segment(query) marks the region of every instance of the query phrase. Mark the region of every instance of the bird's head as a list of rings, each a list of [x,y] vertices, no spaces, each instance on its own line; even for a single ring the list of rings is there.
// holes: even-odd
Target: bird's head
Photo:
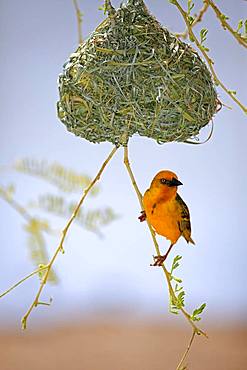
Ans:
[[[150,188],[167,196],[167,198],[174,196],[176,194],[178,185],[179,186],[183,184],[178,180],[178,179],[177,175],[171,171],[167,170],[163,170],[156,174],[156,175],[152,181],[151,186]]]

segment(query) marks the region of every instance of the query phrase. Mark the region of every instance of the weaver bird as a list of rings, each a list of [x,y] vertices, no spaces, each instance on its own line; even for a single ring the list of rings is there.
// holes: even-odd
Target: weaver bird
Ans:
[[[145,193],[143,199],[144,210],[139,218],[142,221],[147,220],[158,234],[163,236],[171,242],[171,245],[165,255],[161,256],[154,256],[154,266],[161,266],[167,257],[174,244],[175,244],[182,235],[188,243],[195,244],[191,236],[190,214],[187,206],[177,192],[177,187],[182,185],[176,174],[168,170],[158,172],[152,181],[149,189]]]

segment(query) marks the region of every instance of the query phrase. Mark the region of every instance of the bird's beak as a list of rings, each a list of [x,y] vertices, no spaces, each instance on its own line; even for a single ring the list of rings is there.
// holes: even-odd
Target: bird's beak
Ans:
[[[170,186],[178,186],[183,185],[182,182],[181,182],[177,179],[176,178],[172,178],[172,180],[170,182]]]

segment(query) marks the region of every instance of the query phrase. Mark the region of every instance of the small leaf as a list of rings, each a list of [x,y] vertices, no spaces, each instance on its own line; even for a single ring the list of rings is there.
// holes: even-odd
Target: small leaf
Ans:
[[[203,28],[202,30],[201,28],[200,35],[200,41],[202,45],[206,40],[208,32],[209,31],[205,28]]]
[[[99,5],[98,10],[105,12],[103,13],[106,14],[106,5],[104,4],[100,6]]]
[[[206,306],[206,303],[203,303],[200,307],[194,310],[192,316],[197,316],[202,313]]]
[[[75,192],[80,191],[88,186],[92,181],[90,177],[84,174],[76,172],[70,169],[66,168],[62,165],[58,163],[48,163],[47,161],[26,158],[18,160],[14,164],[14,168],[16,171],[40,178],[51,183],[56,186],[61,190],[65,192]],[[99,191],[99,187],[95,186],[90,192],[91,195],[96,195]]]
[[[241,20],[243,19],[239,20],[236,31],[238,34],[240,30],[241,30],[243,26],[243,20]]]
[[[178,255],[176,256],[175,257],[172,264],[171,272],[176,269],[179,265],[179,262],[182,258],[183,257]]]
[[[174,309],[171,308],[169,311],[170,313],[178,315],[178,310]]]
[[[45,272],[46,272],[46,268],[45,270],[46,265],[44,264],[39,264],[39,269],[41,269],[38,273],[39,278],[41,281],[43,277]]]
[[[209,52],[211,50],[203,45],[202,46],[202,47],[204,51]]]
[[[193,35],[189,34],[189,38],[191,42],[195,42],[195,39]]]
[[[238,93],[234,90],[228,90],[229,93],[233,95],[236,95]]]
[[[193,16],[188,15],[188,20],[190,25],[192,25],[195,19]]]
[[[183,287],[178,285],[177,283],[175,286],[175,291],[176,293],[182,290],[183,288]]]
[[[181,307],[184,307],[184,303],[185,293],[186,292],[182,291],[178,294],[177,299],[177,305],[176,305],[179,310]]]
[[[200,307],[194,310],[191,316],[191,320],[196,321],[200,321],[201,319],[202,318],[197,316],[200,315],[202,313],[206,306],[206,303],[203,303]]]
[[[178,278],[174,276],[172,276],[172,279],[176,281],[178,283],[182,283],[182,279]]]
[[[188,0],[187,3],[187,13],[190,14],[192,10],[193,9],[195,4],[191,1],[193,0]]]
[[[229,20],[229,17],[222,13],[220,16],[221,20],[224,21]]]

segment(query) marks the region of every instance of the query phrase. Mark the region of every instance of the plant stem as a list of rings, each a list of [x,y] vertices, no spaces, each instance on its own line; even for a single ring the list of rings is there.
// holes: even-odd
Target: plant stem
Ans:
[[[217,17],[225,30],[226,28],[240,44],[246,48],[247,48],[247,40],[241,36],[238,32],[233,29],[227,21],[224,15],[212,0],[204,0],[204,2],[210,6],[214,11]]]
[[[208,3],[204,1],[204,5],[203,6],[200,10],[198,14],[194,20],[191,26],[192,27],[196,26],[199,22],[201,22],[204,15],[207,11],[209,7],[209,5]],[[182,33],[176,33],[175,35],[180,38],[185,39],[188,37],[188,30],[186,27],[186,30]]]
[[[46,270],[47,269],[47,265],[46,265],[44,266],[43,266],[37,269],[31,273],[20,280],[4,292],[1,295],[0,293],[0,298],[4,297],[4,296],[10,292],[22,283],[31,277],[37,274],[42,271]]]
[[[96,182],[99,180],[101,175],[105,168],[112,158],[116,151],[118,147],[114,147],[110,153],[107,158],[103,163],[100,169],[95,177],[84,191],[80,199],[71,216],[66,225],[62,231],[62,235],[58,246],[50,261],[46,266],[46,272],[42,278],[40,286],[36,295],[32,303],[22,319],[22,329],[26,329],[27,324],[27,320],[34,307],[36,307],[39,303],[39,299],[43,289],[46,283],[51,269],[56,259],[59,252],[63,252],[63,244],[69,229],[72,223],[76,217],[79,211],[81,206],[85,199],[87,195]]]
[[[176,370],[180,370],[182,365],[184,362],[189,352],[191,347],[196,334],[196,332],[197,331],[193,330],[191,338],[185,352],[184,353],[176,369]]]
[[[77,2],[77,0],[73,0],[73,4],[76,12],[77,22],[78,34],[78,38],[79,44],[82,44],[83,40],[82,33],[82,16],[83,16],[82,12],[81,12]]]
[[[32,216],[27,210],[27,209],[14,199],[13,199],[12,195],[11,198],[0,186],[0,197],[4,200],[17,212],[27,221],[30,223],[31,222],[37,220],[38,222],[38,219]],[[56,232],[55,231],[49,227],[50,228],[44,227],[46,228],[41,228],[40,231],[52,235]]]
[[[4,191],[4,189],[0,188],[0,197],[4,200],[17,212],[22,216],[25,220],[30,222],[33,218],[24,207],[17,202],[17,201],[12,198],[12,196],[8,196],[7,192]]]
[[[210,58],[205,50],[204,46],[200,43],[198,39],[195,35],[193,31],[192,27],[189,22],[187,13],[181,6],[177,0],[173,0],[170,2],[175,5],[183,17],[187,27],[190,39],[193,43],[194,42],[203,55],[207,63],[213,77],[216,85],[218,85],[230,96],[232,100],[234,100],[236,104],[238,104],[241,109],[247,114],[247,107],[242,104],[236,97],[234,93],[226,87],[223,83],[218,77],[214,69],[213,65],[214,63],[212,59]]]
[[[126,145],[124,148],[124,163],[125,165],[131,180],[133,186],[137,195],[141,209],[142,210],[144,210],[142,198],[142,195],[139,189],[133,173],[130,165],[128,153],[128,148]],[[197,327],[191,318],[191,315],[182,307],[178,308],[192,327],[193,331],[193,336],[190,342],[186,352],[184,358],[186,357],[188,353],[194,338],[195,334],[207,336],[207,334]],[[172,286],[170,279],[170,274],[168,270],[166,268],[164,264],[163,263],[162,268],[162,269],[165,275],[167,283],[170,296],[174,301],[175,302],[177,302],[177,298]],[[157,255],[161,255],[159,246],[156,239],[154,230],[148,221],[147,222],[151,235]]]

